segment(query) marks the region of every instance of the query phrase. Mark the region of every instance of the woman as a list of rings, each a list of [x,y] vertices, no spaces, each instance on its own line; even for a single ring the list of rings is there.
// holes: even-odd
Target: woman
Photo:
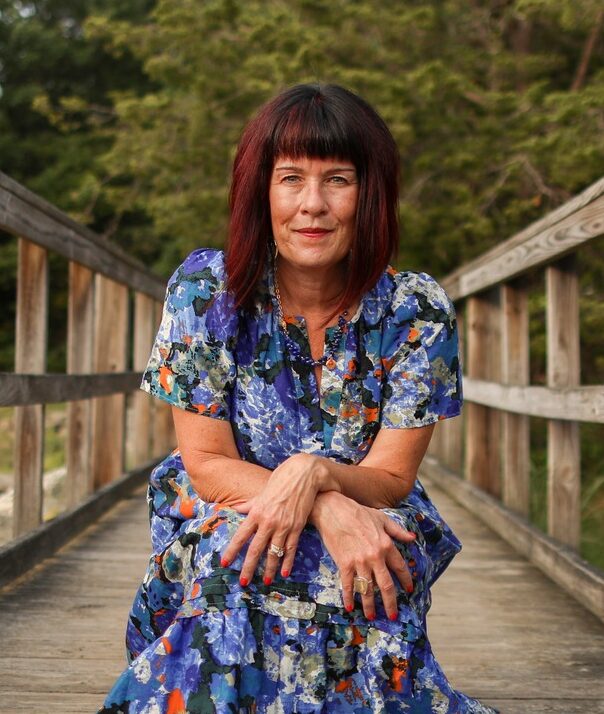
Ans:
[[[230,232],[227,255],[215,250],[195,250],[176,271],[168,286],[163,319],[143,382],[143,389],[172,404],[179,448],[154,470],[149,491],[153,557],[132,609],[127,636],[131,663],[108,695],[103,712],[191,712],[490,712],[494,711],[452,689],[435,661],[425,633],[430,587],[460,547],[415,477],[436,421],[459,414],[461,389],[454,310],[444,291],[426,273],[396,272],[387,265],[397,243],[398,154],[394,140],[383,121],[365,101],[339,86],[300,85],[289,89],[265,105],[245,129],[235,158],[230,201]]]

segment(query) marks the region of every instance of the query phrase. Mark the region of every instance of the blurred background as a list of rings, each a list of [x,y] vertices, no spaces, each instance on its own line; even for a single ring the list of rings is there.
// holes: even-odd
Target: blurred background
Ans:
[[[337,82],[361,94],[381,112],[397,140],[402,157],[401,244],[397,267],[423,270],[440,277],[507,238],[600,178],[604,168],[604,7],[601,0],[265,0],[44,0],[25,2],[0,1],[0,169],[166,277],[193,247],[223,245],[230,168],[239,132],[258,106],[285,86],[305,81]],[[581,295],[581,384],[604,384],[604,240],[592,240],[580,253]],[[581,424],[582,494],[582,556],[604,568],[604,434],[601,424]],[[45,452],[45,518],[63,510],[66,404],[47,406]],[[0,233],[0,372],[14,369],[16,238]],[[51,290],[48,372],[65,372],[67,260],[50,256]],[[545,528],[546,420],[531,418],[531,521]],[[12,407],[0,408],[0,541],[9,539],[12,478]],[[531,282],[531,384],[546,384],[543,273]]]

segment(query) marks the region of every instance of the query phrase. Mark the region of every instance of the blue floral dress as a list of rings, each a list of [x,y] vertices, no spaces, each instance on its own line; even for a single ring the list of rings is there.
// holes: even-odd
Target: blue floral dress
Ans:
[[[238,584],[245,549],[229,567],[220,567],[221,554],[244,517],[223,505],[204,502],[194,492],[177,450],[153,471],[148,493],[153,551],[145,579],[135,598],[126,633],[130,663],[107,697],[102,712],[137,714],[288,713],[493,713],[491,709],[452,689],[433,656],[425,629],[431,586],[461,547],[418,481],[410,495],[395,508],[385,510],[392,519],[418,536],[412,545],[396,543],[412,571],[414,590],[411,596],[399,588],[397,621],[390,621],[376,596],[377,618],[369,623],[359,602],[350,614],[343,607],[338,570],[315,528],[308,525],[302,532],[291,576],[263,585],[261,564],[247,588]],[[454,310],[443,289],[427,274],[386,270],[343,330],[339,345],[323,370],[319,395],[313,369],[300,361],[290,362],[278,323],[271,268],[266,270],[252,314],[236,311],[225,285],[223,252],[203,249],[193,252],[177,270],[168,285],[163,318],[141,387],[171,404],[202,415],[230,421],[241,458],[272,470],[293,453],[314,453],[349,464],[361,463],[380,428],[420,427],[460,413],[461,384]],[[306,354],[310,352],[303,318],[294,318],[286,326]]]

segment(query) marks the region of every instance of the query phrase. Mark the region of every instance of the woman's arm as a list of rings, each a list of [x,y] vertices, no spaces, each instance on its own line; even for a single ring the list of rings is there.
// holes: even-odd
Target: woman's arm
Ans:
[[[173,406],[172,411],[178,445],[186,471],[195,490],[203,500],[233,506],[247,502],[261,492],[271,474],[270,470],[242,460],[236,446],[231,425],[229,421],[198,415]]]
[[[394,507],[410,493],[413,488],[419,467],[429,444],[434,428],[434,423],[425,427],[402,429],[380,429],[369,451],[360,464],[356,465],[342,464],[327,458],[317,457],[315,467],[319,472],[320,491],[336,490],[363,505],[375,508],[383,508]]]
[[[345,465],[324,457],[307,455],[297,460],[297,467],[304,470],[309,483],[316,485],[318,491],[337,490],[361,504],[375,508],[392,507],[401,501],[413,488],[417,472],[432,435],[434,425],[412,429],[381,429],[367,455],[359,465]],[[204,500],[238,506],[257,496],[263,489],[271,474],[270,470],[241,460],[229,422],[193,414],[178,408],[172,408],[178,443],[183,461],[193,487]]]

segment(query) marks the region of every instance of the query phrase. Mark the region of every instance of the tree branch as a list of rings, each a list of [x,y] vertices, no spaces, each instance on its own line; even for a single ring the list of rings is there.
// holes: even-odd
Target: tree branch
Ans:
[[[595,23],[585,42],[581,60],[571,86],[571,91],[577,91],[581,89],[584,83],[590,61],[596,42],[598,36],[602,28],[604,21],[604,8],[598,12]]]

